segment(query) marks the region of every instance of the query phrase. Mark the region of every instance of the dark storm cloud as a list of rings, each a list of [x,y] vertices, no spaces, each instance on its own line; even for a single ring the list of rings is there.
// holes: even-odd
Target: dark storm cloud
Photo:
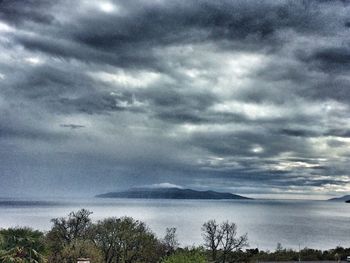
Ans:
[[[325,64],[326,65],[333,65],[331,64],[338,65],[349,65],[350,61],[350,50],[346,48],[328,48],[330,49],[319,50],[321,51],[316,51],[311,58],[312,59],[318,61]]]
[[[66,136],[56,133],[58,134],[54,134],[51,132],[46,132],[39,129],[35,129],[31,130],[23,127],[22,131],[19,127],[0,127],[0,140],[15,138],[25,139],[35,141],[61,141],[66,138],[64,137]]]
[[[346,192],[349,188],[349,87],[349,4],[345,1],[163,1],[62,1],[0,1],[0,110],[3,114],[0,118],[0,165],[4,172],[0,178],[6,181],[8,192],[18,192],[16,186],[20,180],[25,187],[34,187],[36,182],[60,188],[60,193],[84,190],[93,193],[135,185],[167,182],[191,187],[233,190],[239,193],[326,193]],[[32,178],[32,184],[22,178]]]
[[[285,129],[285,128],[280,131],[281,133],[289,136],[304,137],[313,137],[318,134],[311,131],[298,129]]]
[[[328,131],[327,135],[329,136],[333,136],[346,138],[350,138],[350,130],[346,129],[332,129]]]
[[[82,17],[77,26],[71,32],[74,39],[85,45],[100,49],[112,50],[128,45],[134,47],[140,45],[144,47],[171,45],[175,43],[191,43],[206,40],[238,40],[243,41],[247,38],[252,37],[248,42],[253,42],[258,49],[258,43],[273,36],[280,29],[293,29],[297,31],[317,33],[324,32],[327,25],[327,16],[322,16],[322,9],[316,2],[268,1],[257,2],[253,1],[223,1],[217,2],[203,1],[199,3],[184,1],[178,1],[156,5],[149,2],[137,7],[137,0],[130,3],[117,2],[130,13],[125,17],[86,17]],[[102,24],[103,30],[99,30]]]
[[[65,112],[80,112],[90,114],[96,114],[107,113],[115,111],[123,111],[125,110],[138,112],[140,110],[136,107],[134,107],[132,98],[130,94],[126,94],[116,95],[108,93],[95,92],[76,98],[61,98],[60,100],[53,102],[56,109],[61,109]]]
[[[29,21],[42,24],[46,24],[52,22],[54,19],[54,15],[45,13],[45,9],[46,10],[52,6],[52,2],[48,1],[40,1],[30,0],[26,1],[14,0],[0,0],[0,19],[7,21],[11,23],[18,24],[24,23]]]
[[[42,51],[52,55],[123,66],[142,66],[146,63],[157,65],[160,61],[154,57],[154,48],[177,44],[196,43],[203,41],[227,41],[232,42],[227,46],[256,49],[260,50],[265,47],[269,49],[276,44],[280,45],[287,40],[279,37],[278,33],[287,30],[310,34],[331,35],[329,28],[336,25],[341,18],[332,18],[332,12],[328,13],[324,12],[322,8],[328,8],[314,1],[303,2],[283,1],[265,1],[257,3],[253,1],[223,1],[217,2],[203,1],[199,3],[183,1],[177,1],[170,3],[153,4],[145,2],[132,1],[116,3],[126,10],[127,15],[112,14],[102,15],[98,12],[88,13],[76,17],[72,23],[57,22],[37,29],[43,33],[36,36],[22,35],[17,37],[17,41],[29,49]],[[24,6],[8,4],[6,8],[18,10],[17,19],[36,19],[37,8],[30,2]],[[50,13],[50,8],[46,2],[40,2]],[[335,11],[343,6],[335,4]],[[67,16],[74,16],[69,9]]]
[[[83,128],[85,127],[84,125],[74,124],[61,124],[60,127],[74,129],[72,130],[77,129]]]
[[[250,129],[243,132],[239,132],[217,133],[219,132],[211,133],[207,132],[202,134],[194,135],[194,138],[190,138],[193,142],[219,156],[234,156],[238,157],[243,156],[250,157],[248,156],[270,157],[277,156],[285,152],[297,152],[300,154],[312,154],[305,146],[305,142],[303,139],[299,139],[295,137],[286,137],[271,133],[267,131],[256,129],[256,131],[251,131],[255,129]]]
[[[333,47],[325,47],[314,50],[313,49],[311,54],[299,54],[300,58],[308,63],[313,67],[323,71],[331,73],[337,71],[344,71],[349,70],[350,64],[350,49],[346,46],[335,46]],[[350,33],[350,30],[349,32],[346,33]]]
[[[86,77],[78,72],[69,72],[68,70],[57,67],[53,67],[44,65],[32,68],[27,71],[23,70],[22,75],[18,73],[12,84],[16,88],[16,92],[30,98],[35,99],[58,97],[65,94],[73,93],[77,91],[83,92],[93,90],[93,88],[91,84]],[[23,77],[23,72],[25,74]]]
[[[84,62],[108,64],[116,66],[129,67],[143,67],[150,66],[154,63],[153,67],[160,68],[157,64],[157,61],[149,55],[144,55],[141,51],[138,55],[138,50],[116,50],[110,53],[103,50],[95,49],[82,45],[81,43],[72,41],[72,39],[63,37],[60,41],[56,39],[57,35],[55,34],[50,37],[33,36],[21,35],[16,37],[16,42],[22,45],[26,48],[30,50],[43,52],[59,58],[72,59],[77,59]]]
[[[327,130],[323,132],[319,130],[318,132],[310,130],[296,129],[286,129],[284,128],[278,133],[283,134],[288,136],[303,137],[315,137],[330,136],[335,137],[350,138],[350,131],[346,129],[333,129]]]

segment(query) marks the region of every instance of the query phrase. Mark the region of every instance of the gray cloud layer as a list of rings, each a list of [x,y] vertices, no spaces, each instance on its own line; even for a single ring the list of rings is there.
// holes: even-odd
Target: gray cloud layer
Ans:
[[[0,195],[35,194],[91,194],[136,185],[168,182],[196,188],[211,188],[245,194],[284,195],[322,195],[348,193],[350,189],[349,165],[350,127],[349,100],[350,38],[350,7],[346,1],[139,1],[37,1],[5,1],[0,1],[0,157]]]

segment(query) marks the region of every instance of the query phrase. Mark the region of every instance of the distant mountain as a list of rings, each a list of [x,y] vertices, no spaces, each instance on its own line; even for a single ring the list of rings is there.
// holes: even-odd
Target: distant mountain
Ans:
[[[345,195],[345,196],[334,198],[329,199],[328,201],[334,201],[345,202],[350,201],[350,195]]]
[[[175,188],[132,188],[126,191],[116,192],[111,192],[103,194],[98,195],[95,197],[102,198],[131,198],[154,199],[252,199],[246,197],[229,193],[224,193],[212,191],[198,191],[190,189],[183,189],[173,187]]]

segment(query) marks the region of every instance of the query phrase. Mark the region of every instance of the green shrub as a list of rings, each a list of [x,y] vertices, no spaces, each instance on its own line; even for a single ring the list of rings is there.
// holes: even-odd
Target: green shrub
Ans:
[[[197,249],[193,250],[183,250],[179,251],[172,255],[166,258],[162,263],[206,263],[208,262],[205,256],[202,251],[201,251]]]

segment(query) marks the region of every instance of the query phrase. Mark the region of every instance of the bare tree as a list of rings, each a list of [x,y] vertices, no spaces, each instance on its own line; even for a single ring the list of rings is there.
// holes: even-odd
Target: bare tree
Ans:
[[[227,220],[219,225],[215,220],[209,220],[208,222],[204,223],[202,227],[203,235],[205,243],[204,244],[211,252],[211,257],[214,262],[218,262],[217,259],[218,251],[221,250],[220,262],[225,263],[227,259],[227,257],[231,252],[239,250],[248,245],[247,238],[247,234],[237,237],[237,227],[235,223],[229,223]]]
[[[222,234],[221,244],[222,254],[222,263],[225,263],[228,255],[230,252],[239,250],[243,248],[244,247],[248,246],[248,241],[247,234],[237,237],[237,227],[235,223],[229,223],[228,221],[224,221],[220,226]]]
[[[217,253],[218,248],[221,242],[223,235],[219,225],[215,220],[210,220],[205,223],[204,223],[202,227],[204,242],[205,247],[206,247],[211,250],[211,255],[213,260],[216,261]]]

